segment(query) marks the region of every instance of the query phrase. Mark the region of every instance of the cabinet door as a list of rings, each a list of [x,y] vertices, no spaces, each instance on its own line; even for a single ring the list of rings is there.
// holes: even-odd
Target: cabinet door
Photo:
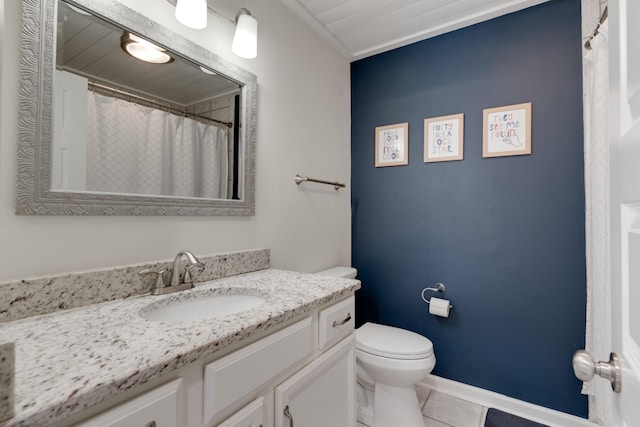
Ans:
[[[179,419],[182,415],[181,410],[181,378],[169,383],[136,397],[129,401],[92,418],[86,421],[75,426],[77,427],[179,427]]]
[[[351,335],[295,374],[275,389],[275,427],[326,427],[331,426],[352,427],[356,424],[355,379],[355,334]]]
[[[262,427],[266,426],[264,419],[263,397],[259,397],[248,405],[220,424],[216,427]]]

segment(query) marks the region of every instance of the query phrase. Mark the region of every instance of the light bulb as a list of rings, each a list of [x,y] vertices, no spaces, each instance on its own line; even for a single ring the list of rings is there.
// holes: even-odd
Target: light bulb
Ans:
[[[204,29],[207,25],[207,0],[177,0],[175,15],[179,22],[188,27],[196,29]]]
[[[257,30],[258,22],[254,17],[250,15],[249,11],[245,9],[241,9],[236,20],[236,28],[232,44],[232,52],[243,58],[252,59],[257,57]]]
[[[126,52],[132,56],[143,61],[151,63],[162,64],[172,62],[173,58],[166,52],[166,50],[133,34],[125,32],[121,38],[121,48]]]

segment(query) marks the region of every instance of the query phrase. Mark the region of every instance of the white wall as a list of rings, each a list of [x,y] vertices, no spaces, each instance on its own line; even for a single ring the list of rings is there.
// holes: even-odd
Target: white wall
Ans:
[[[247,69],[258,76],[259,92],[257,138],[256,215],[252,217],[30,217],[14,215],[17,126],[18,39],[20,18],[19,1],[5,1],[2,55],[0,119],[0,281],[172,258],[179,249],[186,248],[198,255],[262,247],[271,248],[272,267],[311,272],[337,264],[350,264],[350,189],[335,191],[329,186],[308,185],[297,188],[293,180],[295,173],[350,183],[350,104],[349,63],[304,25],[278,0],[249,0],[235,4],[225,14],[231,18],[238,7],[247,7],[259,21],[258,59],[243,60],[230,53],[233,24],[210,14],[207,30],[193,30],[179,25],[173,16],[173,7],[163,0],[155,0],[151,8],[149,0],[122,0],[125,4],[146,14],[163,25]]]

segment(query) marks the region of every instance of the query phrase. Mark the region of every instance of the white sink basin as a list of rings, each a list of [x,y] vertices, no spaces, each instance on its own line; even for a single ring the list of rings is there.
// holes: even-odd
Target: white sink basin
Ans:
[[[255,308],[266,301],[265,297],[256,295],[234,294],[212,294],[201,296],[195,295],[191,298],[167,302],[153,303],[141,310],[139,314],[143,318],[147,320],[166,322],[172,322],[191,321],[220,318],[229,315],[238,313]]]

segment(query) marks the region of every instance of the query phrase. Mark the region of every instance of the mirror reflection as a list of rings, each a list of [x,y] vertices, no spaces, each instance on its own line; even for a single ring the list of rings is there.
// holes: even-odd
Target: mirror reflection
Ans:
[[[216,199],[242,199],[242,181],[239,177],[239,167],[242,163],[242,146],[239,142],[242,85],[97,17],[77,7],[60,0],[58,4],[53,102],[53,136],[51,148],[51,190],[64,192]]]

